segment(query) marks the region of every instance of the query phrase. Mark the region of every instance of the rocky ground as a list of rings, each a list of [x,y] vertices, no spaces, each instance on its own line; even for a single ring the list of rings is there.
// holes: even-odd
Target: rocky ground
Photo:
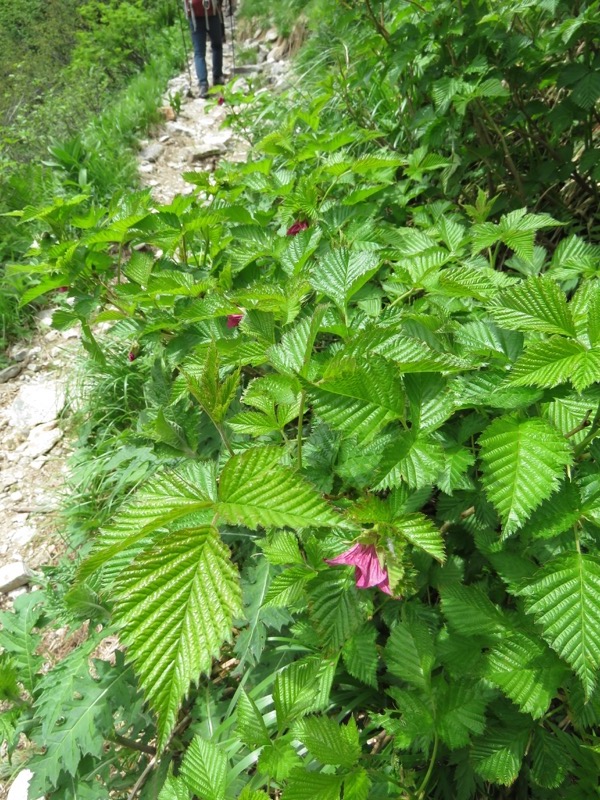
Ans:
[[[42,566],[55,562],[65,552],[66,544],[61,531],[60,508],[68,474],[68,459],[77,431],[72,413],[78,402],[77,382],[73,364],[80,352],[79,329],[59,332],[51,328],[52,308],[38,314],[38,330],[31,341],[14,346],[8,351],[10,365],[0,371],[0,609],[9,608],[17,594],[31,589]],[[249,146],[224,125],[229,110],[226,104],[218,105],[218,89],[208,102],[199,99],[192,63],[186,71],[171,80],[163,99],[164,123],[152,138],[140,143],[139,166],[141,183],[151,188],[156,202],[167,203],[178,193],[188,193],[194,188],[181,177],[183,172],[202,169],[213,170],[218,160],[243,161]],[[234,91],[246,91],[250,85],[274,92],[286,86],[288,79],[287,53],[291,44],[271,31],[256,31],[241,44],[236,42],[236,70],[231,43],[226,44],[224,70],[229,73]],[[0,800],[27,800],[28,773],[23,769],[9,786],[0,784]],[[50,656],[58,656],[65,643],[57,631],[54,641],[47,643]]]

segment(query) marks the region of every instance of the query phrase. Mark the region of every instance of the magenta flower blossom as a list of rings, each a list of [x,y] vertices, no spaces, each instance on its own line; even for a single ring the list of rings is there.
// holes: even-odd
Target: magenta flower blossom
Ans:
[[[225,98],[222,96],[220,96],[217,101],[219,106],[220,106],[224,105],[225,101]]]
[[[290,236],[294,236],[304,230],[308,229],[309,225],[307,221],[297,221],[287,230],[286,235]]]
[[[136,353],[132,351],[131,350],[128,354],[128,360],[131,362],[135,361],[137,357]]]
[[[372,587],[376,587],[385,593],[391,595],[388,572],[381,565],[375,546],[357,543],[337,557],[324,560],[331,565],[353,565],[355,569],[355,580],[357,588],[363,589]]]
[[[61,293],[65,293],[68,292],[69,288],[68,286],[62,286],[57,288],[57,291]]]
[[[239,325],[243,318],[245,314],[232,314],[227,316],[227,328],[233,328],[239,326]]]

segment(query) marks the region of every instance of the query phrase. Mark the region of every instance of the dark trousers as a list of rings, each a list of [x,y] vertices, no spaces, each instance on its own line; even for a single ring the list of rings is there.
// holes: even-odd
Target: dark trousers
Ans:
[[[205,17],[195,17],[190,20],[190,26],[194,52],[194,62],[199,84],[208,83],[208,78],[206,60],[206,53],[207,37],[210,38],[212,53],[212,67],[213,81],[218,81],[222,77],[223,55],[223,41],[220,16],[216,15]]]

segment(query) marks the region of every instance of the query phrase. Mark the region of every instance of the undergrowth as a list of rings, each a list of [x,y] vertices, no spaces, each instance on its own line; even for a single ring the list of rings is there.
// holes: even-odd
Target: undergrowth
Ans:
[[[16,214],[13,219],[47,228],[26,261],[34,282],[25,302],[66,285],[70,302],[53,315],[55,328],[81,323],[93,398],[76,478],[83,509],[71,517],[72,535],[85,543],[67,578],[54,573],[44,594],[21,597],[0,632],[5,710],[0,718],[10,753],[21,735],[31,743],[32,796],[240,800],[443,800],[586,800],[597,797],[600,645],[600,412],[600,259],[594,191],[595,117],[600,90],[594,74],[597,4],[532,1],[491,10],[482,2],[315,4],[314,34],[299,64],[320,63],[285,97],[226,95],[231,122],[256,142],[247,162],[185,175],[195,191],[158,206],[145,191],[92,205],[86,195]],[[90,631],[83,643],[46,674],[37,651],[39,629],[66,621]],[[122,645],[113,658],[90,658],[115,633]],[[536,158],[554,157],[539,136],[557,152],[552,176]],[[110,325],[107,339],[96,338],[93,323]]]

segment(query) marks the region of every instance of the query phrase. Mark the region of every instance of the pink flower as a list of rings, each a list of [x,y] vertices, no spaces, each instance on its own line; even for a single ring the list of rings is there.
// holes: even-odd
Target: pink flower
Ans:
[[[217,101],[219,106],[220,106],[224,105],[225,101],[225,98],[222,96],[220,96]]]
[[[243,318],[245,314],[232,314],[227,316],[227,328],[233,328],[239,326],[239,325]]]
[[[304,230],[308,229],[309,225],[307,221],[297,221],[287,230],[286,235],[290,236],[294,236]]]
[[[68,292],[69,288],[68,286],[57,287],[57,291],[61,293],[65,293]]]
[[[136,353],[132,351],[131,350],[128,354],[128,360],[131,362],[135,361],[137,357]]]
[[[324,560],[331,565],[355,565],[355,580],[357,588],[365,589],[371,587],[376,587],[385,593],[392,594],[389,584],[389,577],[386,569],[382,567],[375,546],[357,543],[337,557]]]

